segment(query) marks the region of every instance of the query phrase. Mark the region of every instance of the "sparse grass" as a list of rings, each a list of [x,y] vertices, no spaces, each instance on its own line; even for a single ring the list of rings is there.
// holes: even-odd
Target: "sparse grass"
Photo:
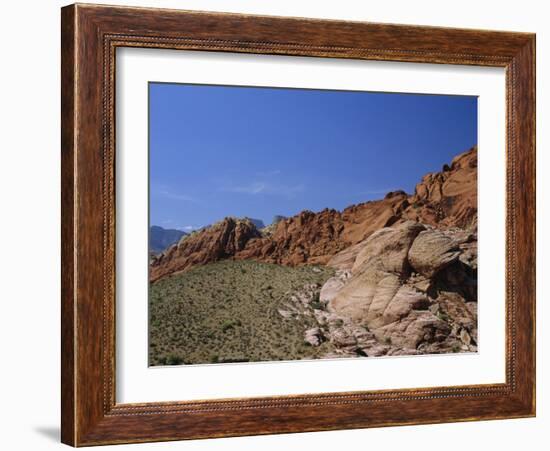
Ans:
[[[149,360],[151,365],[165,365],[306,359],[317,358],[332,350],[330,343],[326,342],[318,347],[307,346],[304,340],[304,330],[315,325],[314,318],[284,319],[277,310],[284,309],[292,291],[307,284],[316,283],[320,286],[334,273],[330,268],[320,267],[321,272],[315,272],[311,266],[293,267],[248,261],[235,261],[227,260],[200,267],[196,267],[187,272],[163,279],[151,285],[150,290]]]

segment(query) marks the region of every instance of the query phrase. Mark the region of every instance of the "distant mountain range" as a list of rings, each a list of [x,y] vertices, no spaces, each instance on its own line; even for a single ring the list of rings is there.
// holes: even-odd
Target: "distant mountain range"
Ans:
[[[172,245],[178,242],[183,236],[188,234],[180,230],[174,229],[165,229],[159,226],[154,225],[150,227],[149,234],[149,252],[155,254],[162,252]]]

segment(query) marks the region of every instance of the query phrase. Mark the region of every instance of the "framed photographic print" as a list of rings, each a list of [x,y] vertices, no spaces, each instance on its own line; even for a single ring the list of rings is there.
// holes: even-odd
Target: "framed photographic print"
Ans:
[[[533,34],[75,4],[62,9],[62,442],[78,446],[535,416],[535,38]]]

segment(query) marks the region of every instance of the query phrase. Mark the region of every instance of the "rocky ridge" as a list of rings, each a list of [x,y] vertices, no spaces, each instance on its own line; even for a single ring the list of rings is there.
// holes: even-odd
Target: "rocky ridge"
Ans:
[[[176,244],[163,253],[152,258],[150,265],[150,281],[154,282],[165,276],[183,271],[199,265],[203,265],[232,257],[240,251],[244,249],[249,240],[262,237],[260,233],[252,221],[248,218],[242,219],[229,217],[209,227],[185,236]]]
[[[225,258],[231,258],[239,260],[252,259],[259,261],[294,266],[306,264],[321,264],[341,268],[353,261],[364,245],[367,238],[380,229],[403,223],[410,220],[442,229],[457,227],[464,228],[477,222],[477,148],[475,147],[453,159],[450,165],[444,165],[441,172],[426,174],[417,186],[412,196],[402,191],[389,192],[383,199],[350,206],[341,212],[331,209],[326,209],[318,213],[304,211],[290,218],[281,219],[276,223],[259,231],[249,219],[227,218],[220,222],[185,237],[151,262],[151,282],[170,274],[189,269],[194,266],[207,264]]]

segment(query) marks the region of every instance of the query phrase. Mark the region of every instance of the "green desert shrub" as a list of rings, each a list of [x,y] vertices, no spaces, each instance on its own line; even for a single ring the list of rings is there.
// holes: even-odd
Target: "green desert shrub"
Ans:
[[[284,319],[277,310],[287,310],[285,306],[293,289],[300,289],[306,284],[313,283],[321,287],[324,282],[335,273],[333,269],[322,267],[320,273],[312,272],[310,267],[294,267],[247,261],[233,261],[227,260],[195,268],[151,284],[149,342],[157,344],[149,348],[149,360],[152,365],[167,365],[228,362],[235,361],[289,360],[297,358],[311,359],[333,350],[329,341],[318,347],[304,347],[303,342],[304,327],[311,327],[306,317]],[[315,303],[314,308],[323,307]]]
[[[167,365],[180,365],[184,363],[183,359],[177,355],[175,354],[171,354],[166,358],[165,363]]]

